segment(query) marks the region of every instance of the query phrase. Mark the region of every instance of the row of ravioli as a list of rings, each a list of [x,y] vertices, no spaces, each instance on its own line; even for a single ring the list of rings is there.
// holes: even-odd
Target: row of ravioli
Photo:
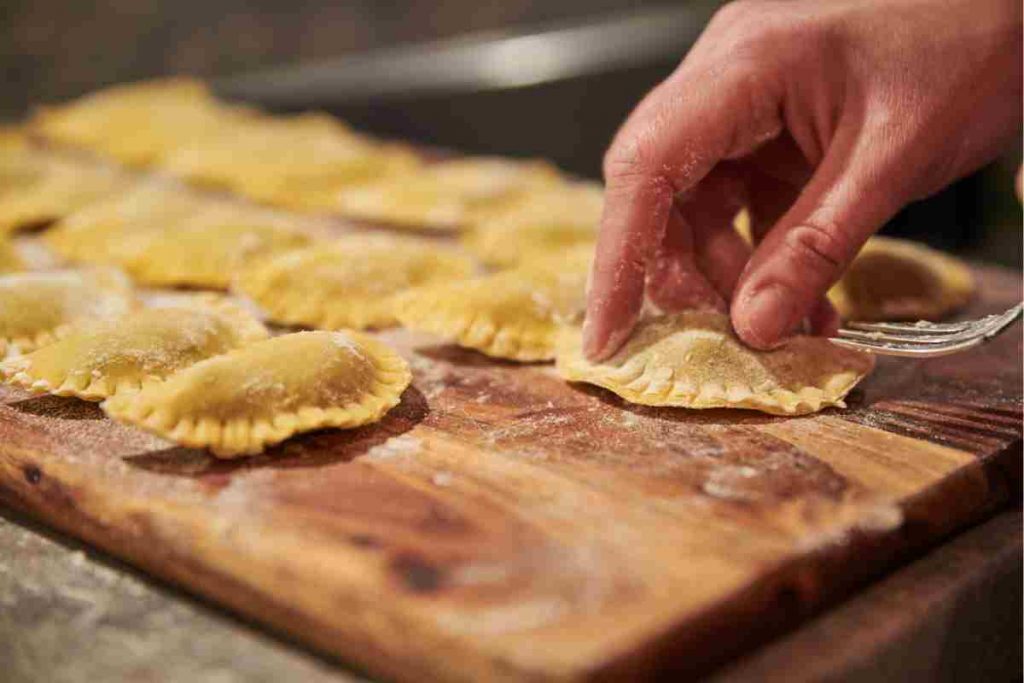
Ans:
[[[329,214],[422,231],[466,231],[482,221],[494,220],[509,206],[527,203],[535,215],[557,213],[557,221],[589,229],[587,217],[600,202],[600,190],[581,183],[567,208],[565,194],[573,185],[551,164],[538,160],[514,162],[497,158],[446,158],[402,143],[378,141],[321,112],[274,116],[251,107],[219,101],[201,82],[185,79],[169,79],[116,86],[38,111],[24,127],[33,140],[53,149],[75,150],[126,167],[160,173],[205,189],[223,190],[255,202],[299,212]],[[579,202],[586,203],[584,215],[579,215]]]
[[[43,270],[0,276],[0,349],[0,376],[8,383],[31,391],[100,402],[105,413],[115,420],[141,428],[185,446],[210,448],[217,456],[230,457],[256,453],[295,434],[316,429],[355,427],[377,421],[397,404],[412,378],[407,363],[393,349],[368,336],[350,331],[296,332],[273,337],[257,316],[229,297],[210,293],[182,293],[141,296],[119,270],[109,268]]]
[[[36,240],[58,259],[76,264],[122,267],[138,284],[229,290],[255,303],[269,321],[282,325],[330,330],[379,329],[397,324],[431,333],[487,355],[521,361],[548,361],[558,356],[562,376],[603,385],[635,402],[693,407],[736,406],[793,414],[837,403],[864,371],[860,359],[843,357],[826,344],[808,341],[804,354],[821,356],[816,377],[792,379],[794,363],[786,354],[754,354],[737,343],[722,315],[660,316],[645,321],[633,340],[641,340],[603,364],[590,364],[580,355],[578,342],[585,283],[601,207],[600,186],[569,180],[544,163],[472,158],[435,161],[412,173],[350,187],[392,213],[392,221],[378,211],[376,224],[463,227],[458,239],[403,236],[393,231],[355,232],[298,211],[257,205],[254,193],[224,183],[219,194],[165,176],[159,159],[173,157],[186,142],[158,128],[159,116],[130,122],[143,133],[115,143],[136,145],[137,157],[103,147],[107,143],[47,135],[45,147],[38,143],[39,123],[0,138],[0,224],[11,230],[47,223],[50,227]],[[972,287],[968,269],[954,260],[915,244],[876,238],[830,295],[847,317],[939,317],[964,302]],[[40,115],[42,122],[84,120],[80,129],[110,129],[118,108],[142,110],[153,93],[188,90],[188,83],[103,93]],[[226,434],[220,426],[204,423],[201,440],[163,415],[164,435],[186,444],[209,445],[223,453],[248,452],[267,434],[288,434],[293,422],[269,431],[265,425],[230,447],[209,438]],[[304,136],[343,125],[313,114],[279,120],[240,110],[241,115],[291,131],[298,149]],[[0,287],[0,335],[16,353],[26,338],[10,334],[31,306],[7,306]],[[51,380],[42,383],[23,368],[7,375],[9,381],[37,390],[56,391]],[[727,380],[698,376],[702,367],[744,367],[742,376]],[[0,270],[22,266],[19,250],[0,240]],[[731,356],[704,364],[689,362],[708,345]],[[122,103],[100,116],[94,102],[108,98]],[[50,144],[56,142],[95,154],[79,157]],[[121,165],[96,162],[96,153],[117,160]],[[124,104],[133,92],[146,95],[132,106]],[[270,175],[288,178],[291,171],[279,168]],[[148,356],[144,347],[128,355]],[[142,175],[128,166],[147,166]],[[248,158],[228,152],[224,159]]]

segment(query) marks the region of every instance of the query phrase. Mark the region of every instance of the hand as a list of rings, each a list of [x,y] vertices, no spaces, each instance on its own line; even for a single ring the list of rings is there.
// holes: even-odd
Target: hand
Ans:
[[[655,305],[669,311],[704,304],[730,309],[734,328],[745,343],[758,348],[774,347],[806,319],[817,332],[828,333],[838,320],[824,297],[868,237],[907,203],[930,194],[986,163],[1011,144],[1018,144],[1021,119],[1021,4],[1016,0],[859,0],[834,2],[806,1],[735,2],[720,10],[680,66],[642,101],[618,132],[605,157],[606,198],[588,301],[584,338],[587,355],[597,360],[611,355],[626,340],[639,315],[645,292]],[[732,221],[741,206],[749,207],[757,247],[752,252],[733,230]]]

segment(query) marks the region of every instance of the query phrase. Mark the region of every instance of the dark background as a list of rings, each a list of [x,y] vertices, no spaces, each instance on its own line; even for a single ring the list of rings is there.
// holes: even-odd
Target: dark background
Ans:
[[[230,77],[282,65],[311,63],[375,49],[481,33],[527,33],[553,25],[566,26],[662,7],[707,6],[714,2],[618,0],[386,1],[314,2],[310,0],[97,0],[0,0],[0,68],[4,85],[0,117],[13,120],[24,116],[33,105],[74,96],[114,82],[178,73],[202,76],[218,83],[230,82]],[[681,36],[678,48],[640,65],[525,88],[353,103],[339,102],[328,93],[301,103],[300,107],[326,107],[371,132],[476,152],[547,156],[579,175],[598,177],[600,155],[615,127],[637,99],[667,73],[688,48],[690,37]],[[885,231],[921,239],[965,255],[1018,267],[1021,263],[1021,211],[1013,193],[1013,174],[1020,161],[1019,145],[996,163],[937,196],[906,208]]]

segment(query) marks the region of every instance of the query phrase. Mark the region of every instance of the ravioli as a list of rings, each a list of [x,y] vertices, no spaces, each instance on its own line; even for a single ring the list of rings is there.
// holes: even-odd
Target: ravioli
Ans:
[[[308,243],[310,235],[298,229],[298,223],[256,208],[215,203],[184,193],[164,189],[144,188],[125,200],[87,210],[60,223],[44,236],[44,241],[64,258],[81,263],[117,265],[141,283],[154,286],[185,286],[226,290],[233,272],[248,259]]]
[[[585,382],[606,388],[632,403],[690,408],[746,408],[779,415],[797,415],[815,412],[829,406],[844,407],[843,397],[874,367],[873,356],[841,348],[820,337],[797,336],[775,351],[757,351],[744,346],[735,335],[727,315],[716,311],[689,311],[684,313],[649,318],[640,322],[629,341],[613,357],[601,362],[591,362],[582,355],[580,328],[565,328],[559,336],[556,366],[562,377],[570,381]]]
[[[338,189],[349,184],[364,182],[403,169],[411,169],[419,165],[417,157],[404,147],[381,144],[354,133],[334,118],[321,114],[303,114],[292,117],[260,117],[215,141],[204,140],[197,144],[180,148],[162,160],[160,168],[199,184],[227,189],[260,202],[298,209],[333,208]]]
[[[185,78],[170,78],[113,86],[63,104],[44,108],[34,117],[31,126],[34,133],[53,143],[88,150],[134,166],[151,166],[165,153],[195,139],[213,139],[231,130],[253,115],[249,109],[219,104],[201,82]]]
[[[12,186],[5,191],[0,191],[0,234],[12,232],[23,228],[36,226],[56,220],[115,192],[126,184],[125,178],[115,170],[49,158],[45,158],[21,169],[22,175],[15,180],[11,180]],[[14,173],[9,167],[8,172]]]
[[[966,305],[973,295],[975,288],[974,278],[968,266],[961,260],[917,242],[895,238],[877,236],[869,238],[840,280],[829,290],[828,297],[843,319],[859,321],[909,321],[942,319]],[[752,241],[749,214],[744,210],[736,217],[735,228],[749,245]]]
[[[559,325],[577,321],[584,311],[587,268],[582,266],[582,258],[575,258],[544,261],[525,267],[465,281],[418,288],[398,298],[397,313],[399,321],[405,327],[431,333],[464,347],[477,350],[489,356],[526,362],[551,360],[555,354],[555,343]]]
[[[114,258],[107,255],[115,253],[126,235],[137,232],[167,228],[184,224],[210,208],[211,203],[185,190],[159,183],[139,183],[116,195],[94,203],[62,219],[43,234],[43,241],[48,247],[67,260],[83,262],[110,262]]]
[[[936,320],[946,316],[967,304],[974,292],[974,279],[968,267],[961,261],[924,245],[904,240],[882,237],[872,237],[866,244],[841,279],[829,292],[829,297],[844,319],[864,321],[907,320]]]
[[[381,181],[340,190],[337,201],[337,209],[347,217],[402,227],[426,230],[452,230],[464,228],[477,218],[510,204],[531,188],[557,182],[560,178],[557,170],[543,162],[526,162],[484,157],[435,162],[409,173],[391,175]]]
[[[137,391],[199,361],[268,337],[267,329],[241,307],[224,298],[207,294],[193,296],[176,305],[137,310],[113,321],[107,320],[77,326],[61,339],[26,355],[12,358],[0,363],[0,373],[7,382],[34,391],[98,401],[116,395]]]
[[[0,275],[0,357],[12,353],[26,353],[65,336],[74,324],[92,320],[110,319],[122,315],[132,307],[134,300],[128,279],[119,271],[112,269],[92,269],[30,272]]]
[[[407,363],[386,345],[359,333],[318,331],[293,333],[263,341],[200,362],[173,375],[164,382],[147,386],[136,394],[113,396],[101,405],[110,417],[145,429],[184,446],[209,448],[216,456],[229,458],[256,453],[297,433],[328,427],[351,428],[378,421],[400,401],[400,396],[412,379]]]
[[[235,290],[251,299],[267,312],[269,319],[280,324],[309,326],[327,329],[385,327],[395,324],[395,295],[412,287],[428,283],[458,280],[470,276],[474,269],[473,261],[454,251],[425,241],[381,235],[352,235],[329,242],[319,243],[257,261],[240,272],[234,283]]]
[[[18,252],[14,243],[10,240],[0,236],[0,274],[18,271],[24,269],[25,263],[23,259]]]
[[[561,183],[532,190],[516,203],[479,220],[463,236],[462,240],[467,249],[486,264],[498,267],[508,267],[531,261],[540,256],[561,253],[568,248],[595,244],[603,203],[603,190],[598,183]]]

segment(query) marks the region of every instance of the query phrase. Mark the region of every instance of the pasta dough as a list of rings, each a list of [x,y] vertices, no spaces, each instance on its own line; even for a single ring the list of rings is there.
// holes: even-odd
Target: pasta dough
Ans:
[[[205,358],[217,355],[268,336],[266,329],[241,307],[215,295],[197,295],[177,305],[137,310],[113,321],[103,321],[77,326],[63,338],[26,355],[0,362],[0,373],[8,382],[31,390],[95,401],[127,392],[135,392]]]
[[[558,340],[557,370],[567,380],[585,382],[606,388],[631,402],[648,405],[693,408],[729,407],[754,409],[773,414],[796,415],[814,412],[828,406],[844,406],[843,398],[874,365],[873,356],[841,348],[822,338],[798,336],[777,350],[757,351],[744,346],[734,334],[726,314],[713,311],[690,311],[642,320],[625,346],[609,359],[596,363],[588,361],[582,354],[580,329],[564,328]]]
[[[94,269],[15,273],[0,277],[0,358],[12,352],[26,353],[66,335],[73,325],[83,321],[114,318],[123,314],[133,305],[133,299],[129,282],[120,272],[112,269]]]
[[[829,290],[828,297],[843,319],[860,321],[915,320],[938,320],[967,305],[975,290],[974,280],[969,268],[960,260],[923,244],[901,239],[877,236],[869,238],[840,280]],[[752,241],[749,215],[744,211],[737,216],[735,227],[748,243]]]
[[[19,229],[36,226],[59,219],[91,203],[108,196],[123,186],[126,182],[123,176],[114,170],[73,163],[66,160],[50,158],[40,158],[22,167],[21,173],[6,190],[0,190],[0,234],[12,232]],[[7,172],[15,173],[9,167]]]
[[[10,240],[0,236],[0,274],[22,270],[25,265],[23,260],[17,251],[13,242]]]
[[[974,290],[974,280],[968,267],[961,261],[924,245],[904,240],[874,236],[868,241],[839,282],[829,291],[829,298],[844,319],[864,321],[907,320],[937,320],[968,304]]]
[[[584,289],[587,270],[582,264],[590,260],[574,256],[567,259],[540,261],[530,266],[478,278],[465,282],[441,284],[412,290],[398,299],[398,319],[404,326],[434,334],[464,347],[478,350],[489,356],[521,361],[540,361],[553,359],[559,323],[573,323],[582,315],[585,301]]]
[[[458,280],[472,274],[474,266],[471,260],[455,252],[423,241],[380,235],[353,235],[330,242],[318,243],[256,262],[239,274],[234,286],[238,292],[249,297],[265,310],[272,321],[288,325],[303,325],[327,329],[385,327],[395,323],[395,295],[411,287],[428,283]]]
[[[519,202],[479,220],[463,235],[463,242],[468,250],[489,266],[507,267],[530,262],[539,256],[561,253],[570,248],[583,245],[595,245],[603,203],[603,189],[597,183],[559,183],[530,191]]]
[[[188,447],[207,447],[222,458],[256,453],[295,434],[325,427],[350,428],[377,421],[397,403],[412,378],[407,363],[387,346],[366,336],[350,332],[300,332],[266,340],[200,362],[136,394],[112,397],[101,405],[112,418],[138,426]]]
[[[32,131],[50,141],[62,145],[90,150],[130,165],[151,165],[167,152],[195,139],[214,139],[227,133],[254,115],[250,110],[219,104],[201,82],[185,78],[170,78],[115,86],[84,96],[69,103],[43,108],[32,121]]]
[[[341,190],[336,207],[347,217],[413,228],[451,230],[465,227],[475,218],[508,205],[531,188],[557,182],[559,177],[556,170],[543,162],[517,162],[495,158],[469,158],[434,163],[409,173],[392,175],[379,182]]]
[[[288,221],[259,209],[209,202],[186,193],[154,188],[141,188],[130,198],[87,210],[62,222],[44,236],[44,240],[63,257],[77,262],[118,265],[141,283],[156,286],[187,286],[226,290],[232,274],[245,260],[305,244],[311,238]]]

